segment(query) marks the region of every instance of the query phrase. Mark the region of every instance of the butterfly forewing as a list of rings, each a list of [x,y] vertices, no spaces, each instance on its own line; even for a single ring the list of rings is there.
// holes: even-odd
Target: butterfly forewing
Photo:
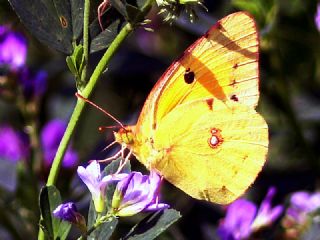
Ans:
[[[219,21],[202,37],[189,47],[179,59],[173,63],[160,79],[151,92],[145,104],[137,124],[138,130],[143,131],[143,127],[149,130],[156,127],[157,123],[167,114],[178,105],[184,103],[197,99],[202,99],[208,97],[213,97],[225,101],[236,101],[252,107],[256,106],[259,97],[258,82],[258,36],[254,20],[247,14],[243,12],[239,12],[230,15]]]

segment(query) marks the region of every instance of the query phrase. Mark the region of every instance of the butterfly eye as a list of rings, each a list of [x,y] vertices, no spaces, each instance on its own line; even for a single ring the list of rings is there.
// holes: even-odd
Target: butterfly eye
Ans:
[[[195,75],[193,71],[190,71],[190,68],[188,68],[185,73],[184,75],[184,79],[187,84],[189,84],[193,83],[195,79]]]

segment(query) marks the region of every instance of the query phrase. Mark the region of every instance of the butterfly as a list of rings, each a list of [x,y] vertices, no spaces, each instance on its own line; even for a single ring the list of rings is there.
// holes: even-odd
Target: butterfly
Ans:
[[[240,196],[253,182],[265,163],[268,149],[268,127],[264,119],[255,110],[259,97],[259,46],[258,33],[253,18],[245,12],[238,12],[227,16],[216,23],[211,29],[188,48],[163,74],[150,93],[145,103],[135,126],[127,126],[114,133],[116,141],[129,150],[143,164],[150,170],[155,170],[168,181],[194,198],[222,204],[228,204]]]

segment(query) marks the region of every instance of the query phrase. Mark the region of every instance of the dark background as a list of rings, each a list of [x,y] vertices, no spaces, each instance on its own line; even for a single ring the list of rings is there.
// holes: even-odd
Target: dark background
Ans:
[[[207,12],[200,9],[199,20],[193,24],[182,21],[171,25],[163,23],[155,8],[148,17],[152,20],[153,33],[138,29],[127,39],[113,58],[106,72],[100,80],[92,98],[95,103],[107,110],[126,124],[135,124],[146,97],[157,80],[175,58],[220,18],[238,10],[249,10],[256,20],[260,31],[260,76],[260,99],[258,110],[268,122],[270,135],[270,144],[267,164],[245,196],[260,204],[269,186],[275,186],[278,191],[274,203],[284,203],[291,192],[302,190],[317,190],[320,174],[319,148],[320,144],[320,43],[319,32],[315,25],[314,19],[318,1],[287,0],[275,1],[267,0],[253,1],[249,4],[242,5],[240,1],[204,1],[204,5],[208,8]],[[49,73],[48,88],[40,107],[39,126],[43,126],[49,119],[58,118],[68,120],[75,104],[75,86],[73,78],[66,67],[64,55],[46,47],[33,37],[20,23],[7,1],[0,0],[0,24],[8,24],[25,34],[29,42],[28,65],[35,69],[44,69]],[[162,200],[169,203],[174,208],[180,211],[183,217],[158,239],[215,239],[215,226],[224,214],[223,208],[217,205],[192,199],[174,187],[166,183],[162,190]],[[115,125],[112,121],[97,110],[87,106],[73,139],[74,148],[79,152],[80,160],[85,164],[88,160],[102,158],[111,155],[113,151],[102,151],[105,146],[113,140],[112,131],[98,132],[98,126]],[[76,169],[71,170],[63,170],[57,186],[62,189],[62,198],[78,201],[82,211],[86,211],[88,203],[74,186],[77,182]],[[18,128],[23,129],[23,122],[16,107],[8,101],[0,101],[0,122],[9,123]],[[142,215],[123,219],[114,239],[126,232]],[[91,59],[91,66],[96,64],[102,53],[94,53]],[[132,169],[145,171],[143,167],[136,161],[132,161]]]

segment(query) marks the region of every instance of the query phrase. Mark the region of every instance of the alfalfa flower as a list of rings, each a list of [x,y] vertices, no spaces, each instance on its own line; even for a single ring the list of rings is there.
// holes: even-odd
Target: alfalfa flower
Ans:
[[[221,223],[218,228],[217,233],[222,240],[235,240],[246,239],[250,237],[252,233],[253,233],[264,227],[271,225],[281,214],[283,211],[283,206],[279,205],[272,208],[271,202],[275,192],[275,188],[270,188],[265,198],[261,204],[259,210],[254,203],[244,199],[239,199],[234,202],[228,206],[226,216]]]
[[[197,18],[196,11],[195,12],[196,7],[200,6],[206,9],[204,5],[203,4],[203,0],[156,0],[157,4],[160,9],[159,13],[165,15],[164,21],[171,22],[175,20],[184,12],[185,12],[187,16],[190,20],[192,22]]]
[[[116,189],[113,196],[112,203],[112,213],[116,216],[131,216],[143,211],[164,209],[169,207],[169,205],[162,203],[157,202],[159,197],[158,194],[161,180],[159,175],[155,172],[151,172],[150,175],[143,175],[139,172],[131,172],[127,177],[123,179],[117,184]]]
[[[290,198],[290,204],[282,221],[282,226],[285,228],[286,236],[296,238],[300,238],[305,231],[309,228],[311,223],[313,219],[313,215],[316,211],[316,210],[320,209],[320,192],[311,193],[304,191],[300,191],[292,194]]]
[[[75,204],[72,202],[66,202],[68,203],[60,204],[53,212],[54,217],[61,219],[61,220],[69,222],[76,225],[77,226],[81,229],[84,230],[86,229],[86,224],[84,216],[79,213],[77,209]]]
[[[16,131],[11,127],[7,126],[1,126],[0,129],[0,157],[1,159],[5,159],[13,162],[17,162],[19,161],[27,158],[29,151],[28,144],[20,133]]]
[[[54,119],[54,120],[49,121],[43,128],[41,132],[41,141],[42,149],[44,156],[44,162],[46,166],[51,166],[53,160],[56,152],[67,126],[66,122],[62,120],[58,119]],[[77,164],[78,160],[78,155],[76,151],[70,146],[67,150],[64,157],[62,164],[63,167],[70,168],[74,167]]]
[[[317,7],[317,9],[314,20],[315,22],[316,28],[317,26],[318,31],[320,31],[320,4],[318,4]]]
[[[47,88],[47,80],[48,76],[47,72],[43,70],[35,71],[31,70],[29,67],[25,66],[19,69],[21,70],[18,73],[18,78],[17,80],[23,92],[25,98],[28,99],[40,97],[44,94]]]
[[[99,163],[97,161],[93,161],[85,168],[81,166],[78,167],[77,172],[82,181],[85,183],[91,193],[93,202],[94,202],[95,210],[100,213],[104,211],[105,207],[105,191],[106,187],[109,182],[114,181],[120,180],[128,175],[126,174],[120,174],[110,175],[103,177],[102,176]]]
[[[27,52],[27,42],[25,38],[21,33],[12,31],[12,30],[5,26],[0,26],[0,66],[3,67],[7,68],[10,70],[14,70],[14,71],[25,65]]]

